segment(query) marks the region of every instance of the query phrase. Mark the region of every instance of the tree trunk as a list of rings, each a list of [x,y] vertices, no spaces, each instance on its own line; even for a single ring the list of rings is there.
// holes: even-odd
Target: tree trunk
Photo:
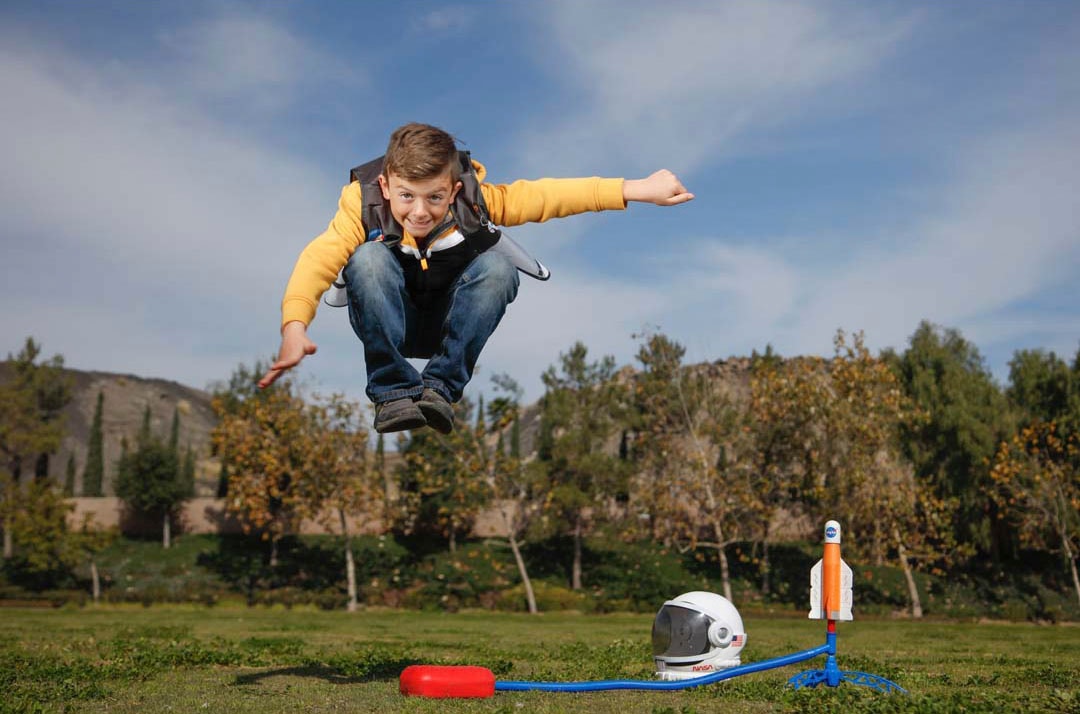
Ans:
[[[921,604],[921,600],[910,563],[907,555],[907,551],[899,536],[899,532],[894,530],[894,537],[896,541],[898,550],[898,557],[904,576],[907,585],[911,607],[911,614],[914,619],[921,619],[923,616],[923,610]]]
[[[162,538],[163,548],[167,549],[171,547],[171,519],[169,513],[165,513],[163,517]]]
[[[728,559],[724,547],[718,544],[717,548],[721,571],[722,587],[724,597],[730,601],[734,602],[731,584],[729,565]]]
[[[276,568],[278,564],[278,542],[279,536],[275,535],[271,537],[271,546],[269,564],[269,568]]]
[[[723,595],[730,601],[734,602],[731,584],[729,564],[724,545],[723,530],[719,521],[713,520],[713,526],[716,543],[716,547],[720,564]]]
[[[91,559],[90,566],[92,589],[92,598],[94,603],[98,604],[100,600],[101,590],[99,572],[94,559]]]
[[[449,542],[448,544],[450,553],[456,553],[456,531],[452,526],[449,535]]]
[[[510,531],[508,538],[522,581],[525,591],[529,614],[538,614],[538,610],[534,592],[520,549],[519,544],[513,532],[514,531]]]
[[[347,589],[348,596],[347,607],[347,612],[354,612],[358,609],[357,588],[354,556],[351,546],[351,535],[349,531],[345,514],[344,509],[338,509],[340,521],[345,543],[345,550]]]
[[[1078,572],[1075,558],[1069,541],[1064,532],[1061,535],[1064,554],[1069,564],[1072,578],[1077,597],[1078,604],[1080,604],[1080,577],[1078,577]]]
[[[582,589],[582,519],[579,513],[576,517],[573,535],[573,557],[571,581],[571,589],[577,591]]]
[[[11,526],[12,520],[11,518],[7,518],[4,523],[3,546],[3,557],[5,560],[13,558],[14,553],[14,545]]]
[[[770,552],[768,540],[763,540],[762,545],[761,572],[761,587],[762,593],[765,598],[769,597],[771,589]]]

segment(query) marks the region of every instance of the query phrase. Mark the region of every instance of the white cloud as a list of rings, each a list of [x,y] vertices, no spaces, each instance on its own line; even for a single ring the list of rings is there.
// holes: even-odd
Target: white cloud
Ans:
[[[5,157],[5,170],[0,177],[0,233],[4,248],[5,279],[0,287],[6,309],[0,353],[16,347],[27,334],[34,334],[49,351],[64,353],[72,365],[166,376],[201,387],[208,379],[226,377],[234,365],[270,351],[275,341],[280,298],[293,258],[333,215],[339,183],[312,166],[260,143],[240,126],[225,125],[200,108],[186,93],[116,62],[95,66],[37,39],[8,37],[0,49],[0,94],[7,99],[0,107],[0,151]],[[287,44],[277,48],[280,63],[289,64],[291,51],[305,57],[303,47]],[[250,66],[225,63],[233,87]],[[257,74],[239,82],[250,88],[267,86]],[[278,37],[265,23],[254,22],[265,40]],[[207,41],[213,47],[221,41],[216,35]],[[253,338],[253,325],[265,338]]]
[[[737,137],[752,127],[756,131],[785,124],[806,112],[806,104],[823,101],[822,92],[866,73],[892,52],[914,25],[910,17],[886,17],[858,5],[778,2],[582,3],[569,0],[544,6],[543,18],[550,18],[551,26],[540,41],[554,44],[563,63],[552,68],[576,98],[550,110],[520,144],[537,148],[526,162],[530,169],[552,172],[552,165],[565,172],[595,171],[617,157],[636,172],[669,165],[684,173],[712,162]]]
[[[942,200],[942,214],[925,218],[906,236],[897,236],[888,251],[853,251],[851,257],[819,277],[807,276],[803,307],[792,317],[793,326],[783,331],[784,339],[796,350],[815,350],[838,327],[865,329],[873,344],[902,347],[921,319],[949,326],[981,325],[984,336],[1009,334],[984,327],[1016,303],[1075,279],[1080,261],[1080,219],[1075,198],[1080,191],[1080,116],[1063,116],[1016,131],[1007,131],[975,141],[961,153],[961,168]],[[1034,322],[1026,327],[1033,332],[1040,330]],[[1046,314],[1051,323],[1059,318]]]
[[[478,386],[486,390],[491,374],[509,373],[522,383],[530,400],[541,395],[540,375],[577,341],[584,342],[593,360],[612,353],[624,361],[629,357],[630,336],[650,323],[651,318],[671,308],[672,297],[664,293],[664,286],[634,285],[621,280],[563,270],[544,283],[523,277],[519,295],[482,354],[479,364],[481,371],[477,376]]]
[[[160,33],[160,43],[174,56],[174,88],[199,97],[225,100],[250,112],[266,112],[285,107],[303,93],[305,84],[310,85],[314,78],[322,82],[341,82],[353,86],[365,79],[361,72],[311,45],[285,25],[267,16],[247,13],[228,12],[198,21],[190,25]]]

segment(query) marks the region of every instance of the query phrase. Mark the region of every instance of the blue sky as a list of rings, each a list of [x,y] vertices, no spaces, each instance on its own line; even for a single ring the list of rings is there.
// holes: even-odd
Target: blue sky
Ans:
[[[512,230],[554,273],[548,284],[528,280],[482,356],[474,387],[486,389],[493,373],[510,373],[533,399],[543,391],[538,375],[577,339],[624,364],[633,363],[634,333],[657,328],[684,344],[692,361],[740,356],[771,343],[780,354],[829,354],[836,329],[863,330],[871,348],[904,348],[921,319],[958,329],[979,348],[1000,382],[1016,349],[1045,348],[1071,360],[1080,344],[1080,6],[1071,2],[469,2],[8,2],[0,6],[0,240],[2,256],[0,355],[17,351],[28,334],[76,368],[139,374],[203,387],[277,348],[280,299],[297,254],[331,219],[349,168],[383,152],[391,129],[413,119],[451,130],[489,169],[489,180],[586,175],[641,177],[661,167],[675,171],[698,198],[678,208],[641,206]],[[300,368],[311,389],[363,395],[362,351],[342,310],[322,307],[310,333],[321,349]]]

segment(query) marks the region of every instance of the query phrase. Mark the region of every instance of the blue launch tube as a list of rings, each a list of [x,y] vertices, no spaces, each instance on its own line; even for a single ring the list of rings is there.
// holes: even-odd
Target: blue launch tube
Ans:
[[[495,681],[495,691],[531,691],[580,692],[614,690],[676,690],[687,689],[709,684],[743,675],[782,667],[802,662],[823,655],[835,652],[835,646],[827,643],[820,646],[791,654],[726,669],[691,679],[671,681],[621,680],[606,680],[587,682],[540,682],[518,681]]]

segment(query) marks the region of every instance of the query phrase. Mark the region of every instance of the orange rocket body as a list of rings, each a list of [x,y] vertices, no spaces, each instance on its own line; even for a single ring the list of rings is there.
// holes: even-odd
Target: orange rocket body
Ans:
[[[814,565],[811,571],[811,609],[808,615],[810,619],[843,620],[852,620],[852,571],[842,559],[840,546],[841,538],[840,524],[835,521],[827,521],[825,528],[825,541],[823,558]]]

